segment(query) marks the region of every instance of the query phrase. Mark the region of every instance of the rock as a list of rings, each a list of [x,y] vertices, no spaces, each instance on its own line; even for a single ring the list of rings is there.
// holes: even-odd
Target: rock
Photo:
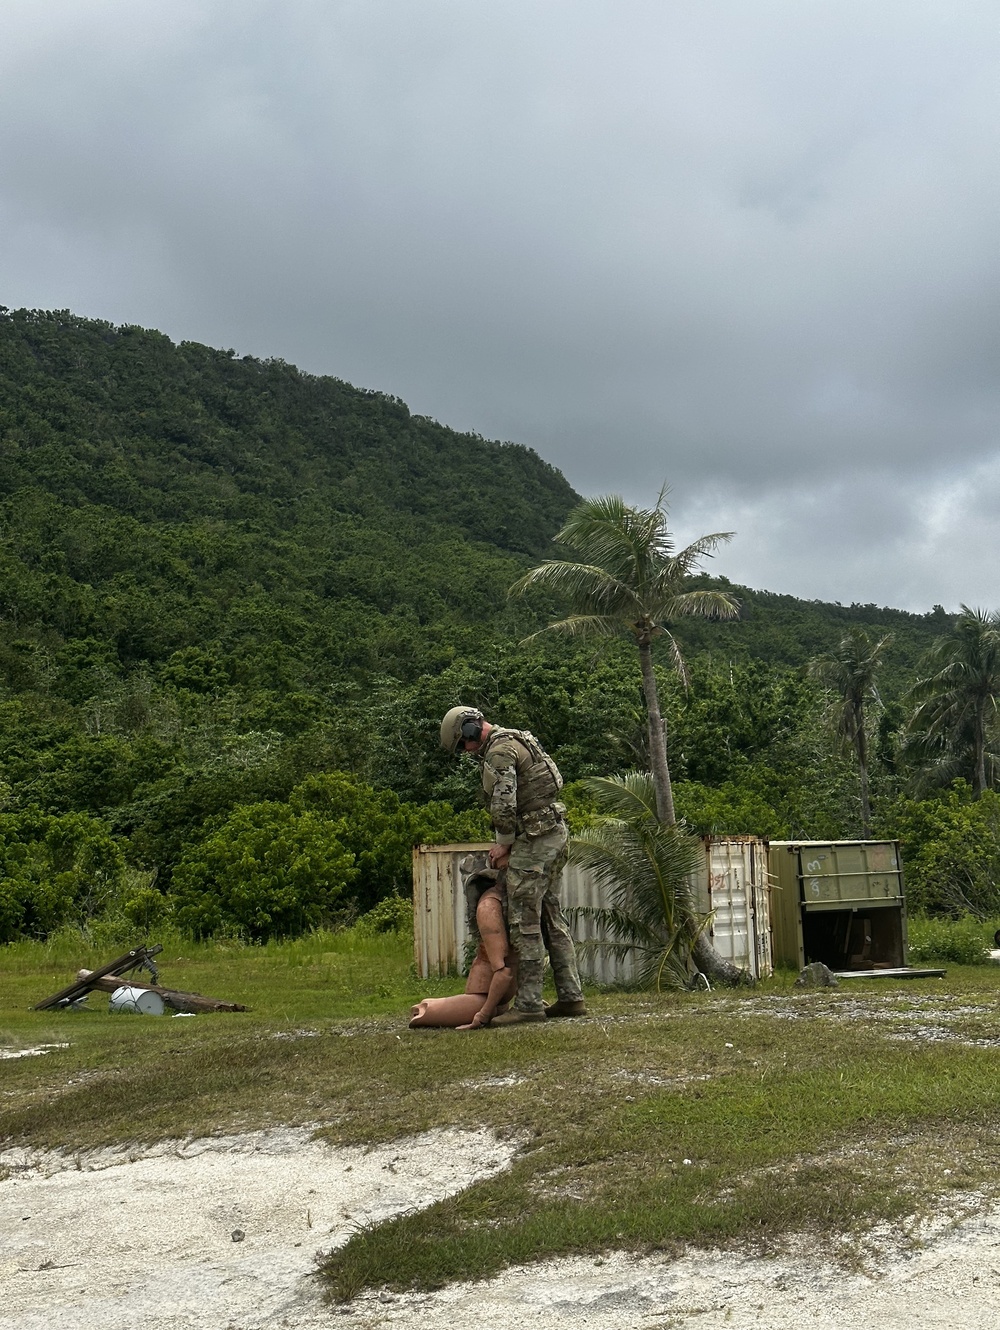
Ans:
[[[828,967],[823,962],[814,962],[805,966],[800,973],[793,986],[797,988],[807,988],[826,987],[835,988],[839,987],[838,981]]]

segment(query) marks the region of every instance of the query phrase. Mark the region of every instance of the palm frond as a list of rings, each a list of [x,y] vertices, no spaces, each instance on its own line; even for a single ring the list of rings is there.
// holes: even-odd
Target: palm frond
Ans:
[[[596,597],[628,593],[629,589],[603,567],[596,564],[571,561],[548,560],[527,572],[509,588],[508,597],[516,597],[535,585],[569,594]]]
[[[590,636],[617,637],[620,632],[620,623],[616,618],[597,615],[573,615],[565,619],[553,622],[522,640],[524,643],[531,642],[551,632],[568,636]]]
[[[740,607],[738,601],[727,592],[699,589],[670,595],[665,606],[667,619],[682,617],[696,617],[727,620],[738,617]]]
[[[705,922],[698,914],[695,902],[694,877],[703,855],[701,843],[683,829],[657,820],[655,785],[650,773],[633,771],[621,776],[587,778],[586,787],[597,806],[599,820],[571,841],[570,858],[591,871],[607,903],[575,912],[601,930],[597,948],[620,957],[631,956],[640,982],[658,987],[681,984],[687,979],[692,948]]]
[[[683,687],[686,693],[691,685],[686,665],[678,643],[672,633],[664,629],[663,634],[667,638],[672,662],[675,670],[681,681]]]
[[[596,802],[602,816],[625,820],[648,818],[651,822],[657,820],[655,784],[650,773],[632,770],[621,776],[597,777],[584,778],[584,786]]]
[[[971,609],[964,603],[950,634],[936,640],[921,662],[926,673],[911,686],[907,698],[915,708],[910,720],[903,754],[915,772],[915,783],[922,788],[939,783],[946,773],[966,776],[980,791],[995,780],[990,733],[1000,697],[1000,612]]]
[[[555,537],[556,542],[571,549],[585,552],[589,560],[598,562],[628,560],[633,557],[637,540],[655,540],[663,523],[660,514],[635,508],[617,494],[583,500],[569,515],[562,529]]]
[[[641,610],[633,588],[598,565],[561,561],[546,561],[525,574],[509,588],[508,597],[520,596],[531,587],[541,587],[565,596],[572,601],[579,612],[586,614],[615,614],[621,617],[633,616]]]
[[[598,929],[610,937],[589,940],[600,945],[607,945],[610,939],[613,945],[640,946],[657,949],[662,945],[662,930],[657,930],[626,910],[612,907],[586,907],[580,906],[566,913],[574,919],[585,919],[595,924]]]
[[[695,571],[704,559],[712,557],[719,546],[727,543],[734,538],[735,532],[718,532],[705,535],[692,542],[674,556],[672,561],[677,568],[679,577],[685,577]]]

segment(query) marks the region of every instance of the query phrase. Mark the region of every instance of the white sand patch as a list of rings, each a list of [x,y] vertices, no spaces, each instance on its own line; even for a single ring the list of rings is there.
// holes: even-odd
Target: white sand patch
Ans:
[[[689,1254],[680,1260],[638,1259],[615,1253],[604,1260],[578,1258],[513,1270],[488,1283],[458,1285],[427,1296],[368,1294],[353,1303],[340,1322],[345,1327],[393,1326],[398,1330],[449,1330],[498,1325],[529,1326],[536,1330],[636,1330],[647,1325],[652,1330],[799,1330],[805,1326],[826,1330],[912,1330],[919,1326],[940,1330],[995,1330],[1000,1302],[1000,1215],[994,1213],[967,1221],[932,1238],[923,1249],[881,1253],[875,1274],[851,1274],[815,1255],[769,1259],[734,1256],[715,1252]]]
[[[84,1330],[132,1330],[143,1323],[164,1330],[253,1330],[264,1327],[329,1326],[332,1313],[321,1305],[312,1272],[316,1254],[345,1242],[358,1226],[426,1206],[508,1166],[517,1146],[485,1131],[438,1130],[375,1149],[335,1148],[311,1139],[311,1130],[280,1128],[246,1135],[161,1144],[150,1149],[108,1150],[72,1156],[9,1150],[0,1161],[15,1172],[0,1187],[0,1330]]]
[[[20,1049],[0,1048],[0,1060],[16,1059],[43,1055],[54,1049],[60,1049],[70,1047],[69,1043],[53,1043]]]
[[[938,1220],[912,1226],[907,1244],[885,1225],[857,1242],[866,1272],[850,1273],[826,1258],[830,1244],[800,1237],[790,1255],[766,1258],[716,1252],[691,1252],[677,1260],[612,1254],[603,1258],[575,1258],[513,1269],[488,1282],[459,1284],[431,1294],[367,1293],[346,1307],[326,1306],[312,1274],[317,1254],[344,1242],[357,1227],[425,1206],[509,1165],[517,1146],[485,1131],[438,1130],[375,1149],[335,1148],[311,1139],[310,1129],[277,1128],[266,1132],[73,1155],[10,1149],[0,1159],[14,1174],[0,1185],[0,1330],[133,1330],[137,1324],[168,1330],[366,1330],[462,1330],[495,1325],[529,1325],[537,1330],[764,1330],[801,1330],[802,1325],[837,1330],[994,1330],[1000,1303],[1000,1215],[981,1194],[952,1195]]]

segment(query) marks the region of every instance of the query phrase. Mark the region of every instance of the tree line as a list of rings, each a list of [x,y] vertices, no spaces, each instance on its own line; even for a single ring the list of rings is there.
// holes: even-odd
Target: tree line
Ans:
[[[350,916],[408,889],[409,839],[463,839],[483,832],[472,773],[443,760],[433,739],[442,713],[459,700],[539,734],[567,777],[570,815],[580,827],[596,807],[585,780],[653,767],[647,711],[651,676],[664,723],[674,814],[693,830],[799,836],[904,835],[911,888],[929,908],[986,908],[993,837],[979,838],[983,861],[951,872],[964,827],[988,817],[996,776],[992,703],[970,713],[943,685],[965,677],[936,642],[970,638],[967,616],[824,604],[738,587],[698,572],[696,548],[669,591],[677,603],[651,604],[647,639],[543,634],[544,626],[573,614],[570,588],[527,575],[567,552],[552,542],[580,501],[561,475],[526,448],[454,433],[389,397],[264,361],[56,312],[0,313],[0,937],[7,939],[114,913],[146,924],[169,913],[189,929],[263,936]],[[857,631],[883,646],[873,678],[878,697],[862,690],[870,812],[866,821],[851,733],[835,735],[828,713],[837,688],[811,664]],[[263,901],[278,844],[330,886],[311,898],[294,871]],[[206,904],[242,861],[250,874],[213,914]],[[739,605],[728,623],[686,612],[682,605]],[[926,697],[908,690],[942,675]]]

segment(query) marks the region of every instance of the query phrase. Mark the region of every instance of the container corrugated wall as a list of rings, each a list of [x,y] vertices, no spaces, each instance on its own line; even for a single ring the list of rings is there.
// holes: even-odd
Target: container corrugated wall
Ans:
[[[704,864],[697,872],[695,886],[699,912],[713,914],[710,935],[719,953],[757,978],[769,974],[772,968],[766,842],[753,837],[706,839]],[[468,854],[488,851],[487,844],[419,846],[414,850],[414,950],[417,972],[424,978],[462,969],[468,935],[460,864]],[[632,983],[636,975],[633,958],[619,959],[600,948],[591,949],[584,944],[602,938],[593,920],[581,915],[571,916],[573,934],[579,945],[580,974],[588,981],[607,985]],[[591,873],[571,863],[564,871],[559,896],[567,914],[579,908],[600,908],[607,902]]]
[[[907,931],[903,876],[897,841],[773,841],[770,846],[774,954],[777,962],[798,968],[817,959],[837,972],[875,965],[896,969],[905,965]],[[858,955],[857,942],[848,924],[851,919],[868,921],[857,936],[870,944],[867,957]]]
[[[629,984],[634,982],[636,967],[632,956],[618,958],[599,947],[589,947],[587,943],[604,940],[606,933],[598,928],[594,920],[573,912],[579,909],[604,908],[607,903],[600,888],[591,873],[577,865],[570,863],[564,868],[559,894],[564,911],[568,915],[570,927],[578,949],[578,966],[583,980],[604,985]]]
[[[478,852],[486,854],[490,843],[478,844],[418,845],[413,852],[414,947],[415,966],[420,977],[440,976],[459,969],[463,960],[467,935],[464,898],[460,865],[467,855]]]

